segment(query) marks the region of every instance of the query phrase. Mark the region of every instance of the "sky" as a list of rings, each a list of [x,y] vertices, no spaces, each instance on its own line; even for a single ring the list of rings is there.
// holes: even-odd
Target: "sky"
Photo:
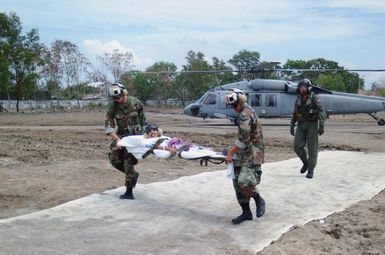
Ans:
[[[79,46],[82,53],[92,60],[98,55],[117,49],[134,53],[134,69],[143,70],[158,61],[165,61],[173,63],[180,69],[186,62],[187,51],[202,52],[211,64],[213,56],[226,61],[242,50],[256,51],[260,53],[260,61],[278,61],[284,64],[288,59],[305,60],[320,58],[336,61],[339,65],[349,69],[385,69],[385,1],[381,0],[364,1],[360,0],[272,0],[268,1],[254,0],[208,0],[204,1],[200,0],[143,0],[139,1],[127,0],[68,0],[64,1],[36,0],[0,0],[0,12],[14,12],[19,16],[25,31],[35,28],[39,29],[40,40],[48,46],[56,39],[67,40]],[[366,84],[385,80],[385,72],[360,73]]]

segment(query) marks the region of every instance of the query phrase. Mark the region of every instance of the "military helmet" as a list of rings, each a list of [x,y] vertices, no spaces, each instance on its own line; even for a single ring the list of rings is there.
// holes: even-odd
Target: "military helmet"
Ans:
[[[239,103],[243,105],[245,102],[246,104],[247,99],[246,94],[245,96],[244,92],[239,89],[235,88],[232,89],[233,92],[230,93],[226,95],[226,104],[234,107]]]
[[[108,96],[112,98],[113,99],[120,99],[124,93],[125,91],[127,94],[127,91],[123,84],[118,83],[114,83],[109,87],[107,93],[108,91]]]
[[[158,127],[156,124],[150,124],[148,125],[147,125],[145,129],[145,133],[148,133],[152,130],[157,130],[157,132],[159,128]]]
[[[303,86],[304,86],[308,88],[311,86],[312,86],[312,84],[310,80],[308,79],[303,79],[299,81],[297,85],[297,88],[299,88]]]

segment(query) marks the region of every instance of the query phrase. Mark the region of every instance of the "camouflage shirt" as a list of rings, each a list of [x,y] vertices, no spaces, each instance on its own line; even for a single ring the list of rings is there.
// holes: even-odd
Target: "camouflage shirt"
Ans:
[[[295,103],[294,111],[293,115],[294,119],[294,122],[311,121],[319,120],[320,124],[323,125],[326,118],[326,115],[320,99],[314,92],[311,92],[309,96],[306,97],[302,95],[298,95],[297,99]]]
[[[134,97],[128,96],[127,103],[121,103],[113,102],[109,104],[106,116],[105,125],[105,131],[108,135],[113,132],[116,132],[118,136],[122,137],[123,136],[132,135],[143,134],[145,125],[147,125],[147,122],[143,107],[143,105],[140,100]]]
[[[243,110],[239,113],[238,117],[238,134],[236,139],[235,144],[241,150],[237,153],[238,159],[234,161],[235,166],[242,166],[246,165],[248,166],[261,165],[264,161],[264,154],[265,144],[264,146],[262,127],[259,119],[257,115],[249,105],[245,104]]]

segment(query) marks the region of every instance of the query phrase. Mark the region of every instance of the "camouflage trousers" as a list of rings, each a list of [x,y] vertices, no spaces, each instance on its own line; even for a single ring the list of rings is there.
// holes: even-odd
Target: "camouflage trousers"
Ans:
[[[249,202],[250,198],[255,197],[258,193],[256,186],[260,183],[262,174],[261,165],[256,165],[254,166],[250,166],[234,167],[234,171],[235,179],[233,179],[233,185],[238,203],[241,204]]]
[[[134,188],[136,185],[139,174],[139,173],[135,171],[134,166],[137,162],[137,161],[133,155],[129,153],[123,148],[118,148],[114,145],[116,145],[115,141],[111,143],[109,155],[109,160],[112,166],[121,172],[125,174],[125,186],[128,188]]]
[[[299,123],[296,129],[294,141],[294,150],[297,155],[303,163],[308,162],[308,169],[314,170],[317,163],[318,151],[318,121],[305,121],[300,123]],[[305,147],[305,146],[307,146],[307,153]]]

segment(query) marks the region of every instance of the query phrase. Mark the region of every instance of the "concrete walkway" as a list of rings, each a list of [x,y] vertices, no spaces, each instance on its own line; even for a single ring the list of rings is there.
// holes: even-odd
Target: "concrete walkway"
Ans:
[[[166,182],[160,182],[143,185],[139,184],[135,190],[136,200],[121,200],[117,197],[124,191],[123,187],[78,199],[50,209],[27,215],[6,219],[0,221],[0,254],[226,254],[245,254],[257,252],[279,237],[294,225],[301,225],[311,220],[324,218],[334,212],[342,210],[361,200],[369,199],[385,188],[385,154],[379,153],[366,154],[359,152],[320,152],[314,179],[310,180],[299,174],[300,161],[295,159],[263,165],[262,183],[258,187],[267,202],[267,210],[265,216],[237,226],[231,225],[231,218],[240,215],[240,209],[236,201],[231,180],[226,177],[226,171],[209,172]]]

